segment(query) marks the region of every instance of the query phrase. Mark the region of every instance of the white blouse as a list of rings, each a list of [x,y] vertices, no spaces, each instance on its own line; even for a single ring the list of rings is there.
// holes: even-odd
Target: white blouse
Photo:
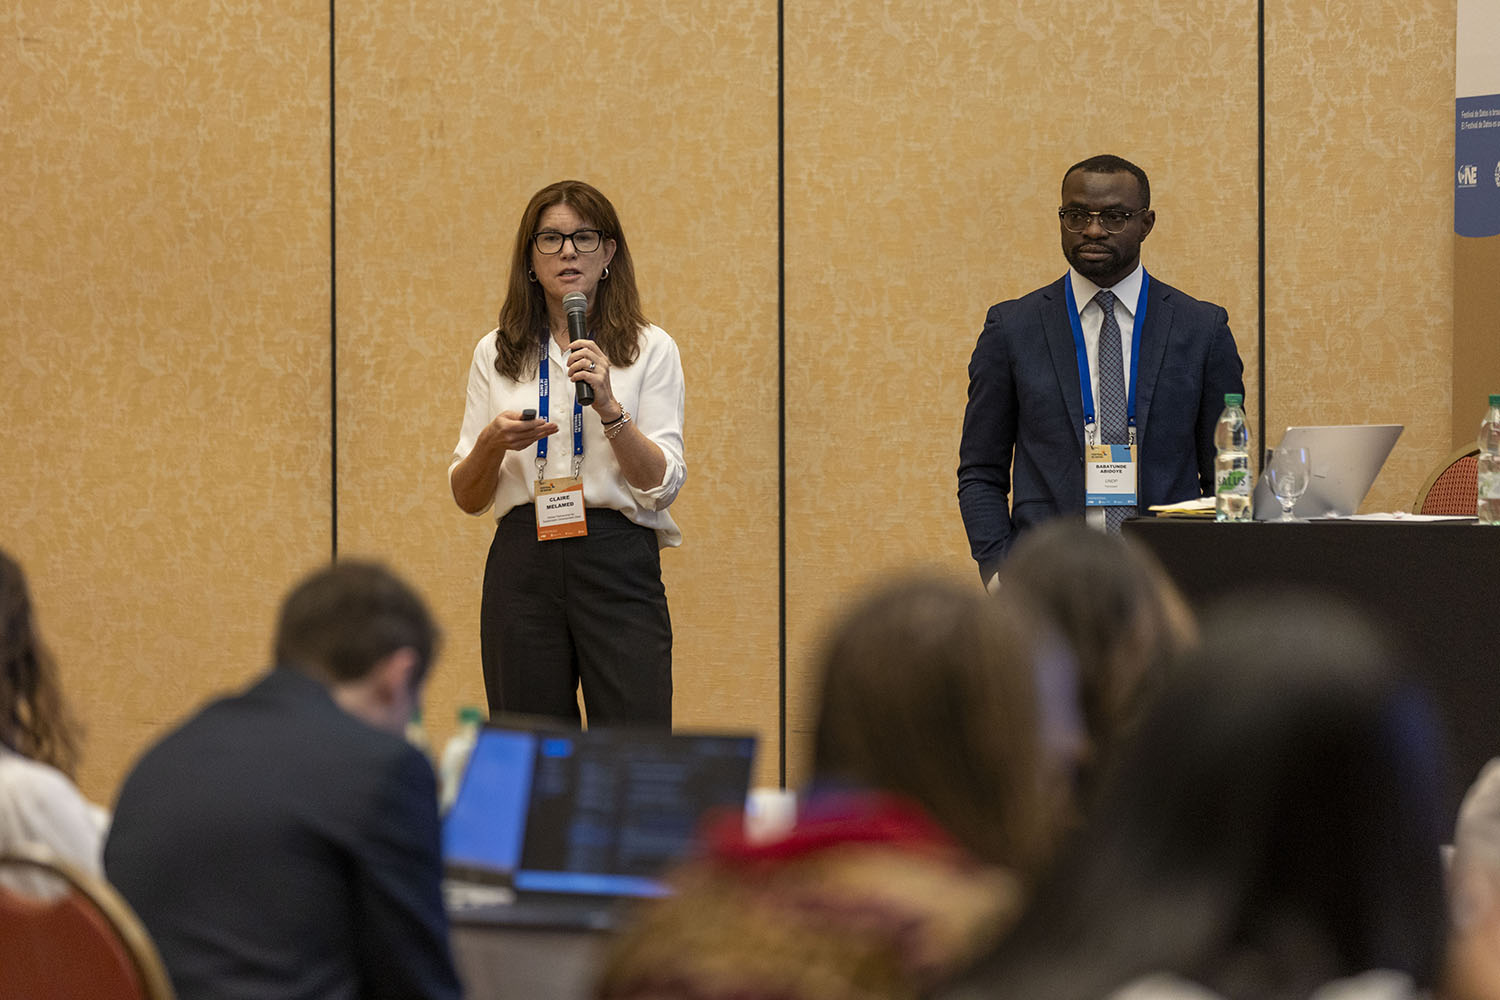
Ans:
[[[108,819],[105,811],[87,802],[70,779],[54,768],[0,746],[0,849],[18,842],[37,842],[83,870],[102,878],[102,846]],[[19,885],[16,879],[8,879],[6,884]]]
[[[642,327],[639,358],[630,367],[611,367],[609,377],[614,396],[631,415],[636,427],[660,448],[667,462],[662,482],[648,490],[636,489],[625,479],[594,409],[583,407],[583,459],[581,473],[586,506],[617,509],[635,523],[655,529],[661,547],[680,546],[682,534],[666,510],[681,489],[686,473],[683,449],[685,386],[679,352],[671,337],[653,324]],[[538,377],[518,383],[496,372],[495,330],[477,343],[469,375],[464,420],[448,473],[470,453],[481,431],[502,411],[518,411],[538,405]],[[565,353],[552,337],[547,339],[550,386],[549,417],[561,429],[548,440],[547,479],[572,475],[572,383],[568,380]],[[534,502],[537,473],[534,445],[523,452],[508,451],[502,461],[495,496],[479,515],[493,508],[497,520],[514,507]]]

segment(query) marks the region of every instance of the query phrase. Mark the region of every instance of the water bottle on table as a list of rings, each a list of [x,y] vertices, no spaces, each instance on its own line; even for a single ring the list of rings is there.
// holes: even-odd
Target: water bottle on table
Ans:
[[[440,812],[446,813],[456,799],[458,788],[484,721],[484,714],[478,707],[467,705],[459,709],[457,719],[458,727],[445,745],[439,763]]]
[[[1243,394],[1225,394],[1225,407],[1216,424],[1214,438],[1216,448],[1215,469],[1215,520],[1220,521],[1250,521],[1252,517],[1251,494],[1253,483],[1250,455],[1250,433],[1243,407]]]
[[[1500,394],[1490,394],[1488,411],[1481,424],[1478,440],[1479,452],[1477,458],[1477,512],[1479,524],[1500,524]]]
[[[413,709],[412,714],[405,728],[405,735],[408,742],[430,759],[431,755],[431,743],[423,722],[421,707],[417,706]]]

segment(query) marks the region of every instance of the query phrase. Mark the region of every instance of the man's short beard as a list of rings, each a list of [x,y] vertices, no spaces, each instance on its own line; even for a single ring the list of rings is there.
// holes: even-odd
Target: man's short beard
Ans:
[[[1099,261],[1083,259],[1075,254],[1070,254],[1068,258],[1070,263],[1078,273],[1092,280],[1112,274],[1121,267],[1122,259],[1117,253],[1105,260]]]

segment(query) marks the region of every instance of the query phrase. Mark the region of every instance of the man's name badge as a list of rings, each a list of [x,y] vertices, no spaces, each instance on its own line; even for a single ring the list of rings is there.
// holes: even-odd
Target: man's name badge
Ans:
[[[1137,504],[1137,469],[1135,447],[1124,444],[1088,445],[1086,467],[1086,507],[1133,506]]]
[[[587,532],[583,487],[580,479],[568,477],[541,481],[537,484],[536,507],[537,534],[540,542],[564,538],[586,536]]]

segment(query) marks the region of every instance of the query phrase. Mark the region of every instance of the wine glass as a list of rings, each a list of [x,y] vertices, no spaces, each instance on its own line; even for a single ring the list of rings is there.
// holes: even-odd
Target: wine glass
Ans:
[[[1281,522],[1295,521],[1292,512],[1298,500],[1305,492],[1310,484],[1311,470],[1309,451],[1304,447],[1277,447],[1267,468],[1267,478],[1272,492],[1282,507]]]

